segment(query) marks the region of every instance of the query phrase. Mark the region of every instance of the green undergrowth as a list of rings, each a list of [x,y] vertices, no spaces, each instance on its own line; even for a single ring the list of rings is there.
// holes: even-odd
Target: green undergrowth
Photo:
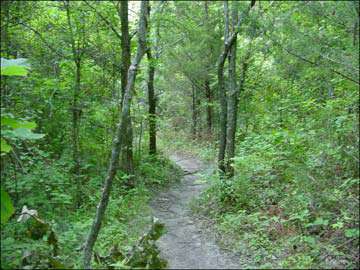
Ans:
[[[184,131],[178,130],[168,129],[166,133],[159,134],[160,139],[159,144],[164,151],[168,154],[175,152],[179,152],[182,153],[196,156],[205,162],[209,162],[214,163],[216,159],[217,154],[217,150],[213,143],[204,139],[192,139],[190,135]]]
[[[316,136],[308,135],[324,131],[302,130],[295,132],[288,130],[279,130],[261,134],[251,134],[239,143],[234,165],[237,173],[232,180],[220,180],[216,173],[207,180],[212,184],[193,207],[196,213],[213,220],[222,246],[237,253],[239,257],[248,261],[248,267],[255,268],[358,268],[359,264],[359,182],[356,161],[346,158],[349,154],[356,155],[356,146],[335,146],[325,142],[319,142]],[[352,136],[351,131],[346,134],[333,134],[337,136]],[[290,143],[284,144],[284,140]]]
[[[75,207],[76,202],[71,175],[67,169],[70,165],[68,159],[52,160],[45,158],[39,158],[22,174],[16,177],[16,187],[13,180],[6,186],[12,197],[19,198],[15,203],[17,212],[6,225],[1,225],[1,268],[25,268],[29,269],[38,268],[58,267],[63,268],[81,268],[81,263],[83,244],[92,222],[97,204],[100,198],[100,192],[102,187],[104,172],[91,171],[91,166],[88,166],[86,185],[82,185],[82,201],[80,207]],[[168,184],[179,179],[181,171],[173,163],[161,155],[155,157],[142,154],[141,160],[136,160],[135,188],[130,189],[124,185],[126,178],[120,171],[114,181],[109,203],[99,236],[94,251],[97,257],[106,257],[114,250],[119,249],[123,254],[127,253],[151,224],[151,216],[148,204],[150,199],[155,195],[157,190],[162,188]],[[37,231],[39,237],[34,237],[34,231],[39,229],[30,226],[27,222],[16,222],[23,205],[38,211],[39,217],[48,224],[55,234],[57,242],[57,250],[54,255],[53,247],[49,244],[50,230],[42,233]],[[93,263],[95,268],[110,267],[96,260]]]
[[[353,128],[354,116],[339,111],[338,104],[326,104],[325,109],[333,112],[333,119],[327,119],[328,112],[322,111],[323,118],[313,122],[296,124],[291,120],[292,126],[271,128],[271,123],[263,123],[262,134],[257,131],[251,132],[237,142],[237,152],[234,159],[235,175],[232,179],[220,180],[218,173],[202,177],[211,185],[192,206],[195,215],[203,216],[206,225],[213,225],[213,229],[217,232],[219,242],[222,247],[236,253],[247,268],[320,268],[355,269],[359,267],[359,180],[357,130]],[[174,137],[171,146],[180,151],[184,150],[206,160],[213,160],[216,156],[211,145],[204,143],[189,142],[185,136]],[[320,127],[326,120],[327,130]]]

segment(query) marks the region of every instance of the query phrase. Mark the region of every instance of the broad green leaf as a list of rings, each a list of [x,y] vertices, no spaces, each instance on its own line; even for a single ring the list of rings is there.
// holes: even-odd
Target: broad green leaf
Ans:
[[[319,217],[320,218],[317,218],[313,224],[314,225],[323,225],[327,226],[328,224],[328,220],[325,219],[325,221],[323,218]]]
[[[349,238],[355,237],[359,237],[359,230],[358,228],[354,228],[352,229],[346,229],[345,232],[345,236]]]
[[[9,151],[13,148],[2,138],[1,139],[1,152],[5,152],[6,153],[11,152]]]
[[[22,120],[18,120],[7,116],[3,116],[2,118],[1,116],[1,126],[6,125],[11,127],[15,129],[16,128],[24,128],[33,129],[37,126],[35,122],[30,122]]]
[[[26,76],[28,72],[26,68],[22,66],[11,66],[7,67],[1,67],[1,75],[12,76]]]
[[[46,134],[42,134],[34,133],[30,130],[27,128],[18,128],[14,130],[13,133],[17,138],[24,139],[39,139],[44,137],[45,135]]]
[[[12,76],[26,76],[28,71],[29,65],[27,61],[27,59],[23,58],[13,59],[9,59],[1,58],[1,75]]]
[[[2,224],[6,223],[11,216],[14,212],[15,211],[10,197],[6,191],[1,187],[1,222]]]

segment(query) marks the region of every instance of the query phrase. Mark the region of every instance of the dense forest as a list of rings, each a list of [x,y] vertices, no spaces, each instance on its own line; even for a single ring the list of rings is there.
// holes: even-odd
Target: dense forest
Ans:
[[[359,1],[33,1],[1,1],[1,269],[57,269],[204,268],[320,268],[355,269],[359,267]]]

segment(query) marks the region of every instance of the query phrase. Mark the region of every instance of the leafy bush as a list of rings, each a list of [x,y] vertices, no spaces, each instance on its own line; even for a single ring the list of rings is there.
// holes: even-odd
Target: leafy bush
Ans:
[[[288,90],[288,95],[281,99],[281,106],[286,109],[281,116],[281,125],[275,122],[268,115],[277,115],[275,110],[261,111],[254,115],[253,128],[249,128],[246,136],[240,131],[234,163],[236,173],[233,179],[219,179],[217,175],[212,178],[212,185],[199,201],[198,210],[211,215],[217,220],[217,227],[223,235],[220,239],[224,245],[229,245],[245,256],[250,256],[256,263],[255,267],[303,268],[322,267],[358,267],[357,256],[359,237],[359,204],[358,129],[356,123],[358,117],[356,113],[350,113],[344,109],[352,106],[354,100],[352,94],[344,93],[342,98],[330,99],[320,103],[308,96],[299,96],[297,87]],[[256,95],[250,106],[265,106],[271,99],[258,104],[259,100]],[[298,121],[304,117],[308,120]]]
[[[82,247],[92,222],[94,210],[98,202],[103,179],[103,175],[96,175],[96,169],[89,167],[88,172],[92,174],[82,192],[85,201],[80,209],[74,209],[74,199],[76,194],[72,188],[73,182],[72,174],[68,173],[71,164],[65,154],[60,160],[52,160],[41,150],[33,149],[38,155],[34,156],[22,155],[22,159],[28,159],[23,173],[17,175],[17,182],[6,181],[6,187],[15,198],[18,193],[17,205],[26,205],[31,209],[36,209],[42,218],[51,224],[58,238],[59,254],[58,262],[68,267],[81,268]],[[112,194],[103,224],[103,228],[94,251],[100,256],[106,256],[114,246],[119,246],[121,251],[126,254],[151,222],[148,202],[156,190],[173,181],[179,179],[180,171],[172,162],[161,156],[144,156],[142,160],[136,160],[139,166],[136,172],[137,186],[132,189],[124,188],[121,171],[114,185]],[[2,225],[1,236],[2,242],[1,255],[2,267],[9,268],[18,268],[25,264],[24,257],[27,253],[26,265],[43,268],[49,267],[51,252],[45,238],[36,240],[27,237],[27,230],[25,225],[12,218],[6,225]],[[97,267],[109,267],[100,263]]]

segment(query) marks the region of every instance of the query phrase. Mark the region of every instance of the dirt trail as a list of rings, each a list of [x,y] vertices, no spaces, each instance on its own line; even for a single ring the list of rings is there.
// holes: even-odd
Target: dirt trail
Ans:
[[[241,268],[234,258],[220,249],[215,242],[215,238],[208,230],[206,233],[201,230],[199,222],[196,217],[192,216],[189,207],[189,203],[193,198],[197,197],[206,186],[206,184],[196,181],[199,177],[196,173],[204,173],[212,169],[203,165],[198,159],[180,154],[173,154],[169,158],[184,170],[184,176],[180,182],[172,186],[167,190],[159,194],[157,198],[152,201],[151,206],[153,210],[153,214],[165,224],[167,231],[158,241],[158,245],[161,251],[161,256],[168,261],[168,268],[173,269],[236,269]]]

